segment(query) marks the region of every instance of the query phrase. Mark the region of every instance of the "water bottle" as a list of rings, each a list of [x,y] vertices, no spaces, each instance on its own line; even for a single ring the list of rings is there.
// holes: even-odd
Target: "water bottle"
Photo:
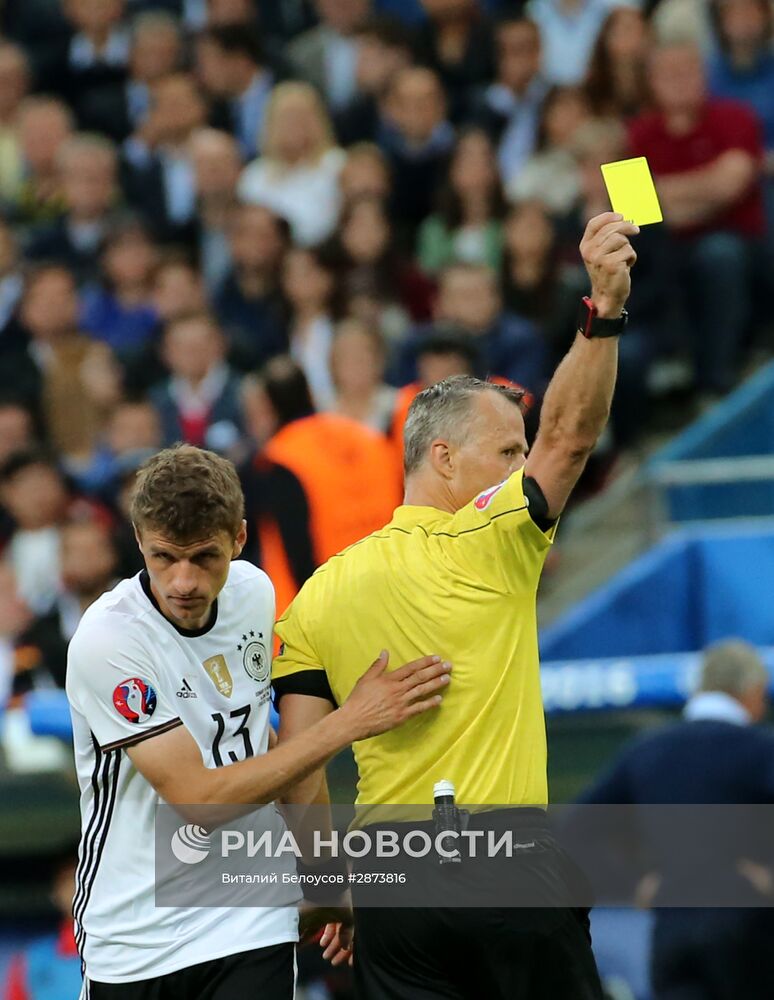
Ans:
[[[461,828],[461,821],[460,812],[455,803],[455,786],[450,780],[440,780],[434,784],[433,790],[435,807],[433,811],[433,818],[435,826],[436,838],[445,833],[455,833],[459,835]],[[461,854],[458,848],[453,846],[455,842],[455,838],[448,837],[443,840],[443,847],[444,853],[438,852],[439,864],[461,863]]]

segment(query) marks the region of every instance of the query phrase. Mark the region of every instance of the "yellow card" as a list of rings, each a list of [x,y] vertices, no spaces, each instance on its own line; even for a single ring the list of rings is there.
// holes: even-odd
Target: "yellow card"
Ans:
[[[603,164],[601,169],[610,199],[613,211],[623,215],[624,219],[640,226],[662,222],[663,218],[661,209],[651,173],[645,156]]]

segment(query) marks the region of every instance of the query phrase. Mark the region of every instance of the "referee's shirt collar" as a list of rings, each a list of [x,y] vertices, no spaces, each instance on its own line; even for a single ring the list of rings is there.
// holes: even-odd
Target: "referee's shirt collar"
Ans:
[[[390,525],[407,529],[420,524],[426,525],[430,523],[444,522],[452,518],[454,514],[432,506],[414,505],[404,504],[395,509]]]

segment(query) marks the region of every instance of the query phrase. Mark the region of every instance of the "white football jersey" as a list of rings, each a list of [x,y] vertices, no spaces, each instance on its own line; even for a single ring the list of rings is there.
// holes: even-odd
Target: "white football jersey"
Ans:
[[[155,810],[161,798],[133,765],[124,748],[185,724],[209,768],[221,767],[267,751],[269,738],[270,680],[274,594],[269,578],[251,563],[232,562],[226,584],[218,597],[212,625],[197,631],[179,630],[159,612],[146,572],[119,584],[87,610],[69,647],[66,687],[72,714],[82,822],[74,911],[77,941],[88,979],[113,983],[147,979],[238,952],[298,940],[296,907],[154,907]]]

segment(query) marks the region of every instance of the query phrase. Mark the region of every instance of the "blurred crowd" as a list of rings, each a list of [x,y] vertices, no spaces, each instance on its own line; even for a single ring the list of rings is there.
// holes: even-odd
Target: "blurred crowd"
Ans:
[[[635,447],[660,399],[677,387],[711,400],[731,389],[771,322],[774,267],[774,62],[770,0],[675,0],[619,6],[612,0],[117,0],[5,0],[0,19],[0,703],[37,687],[63,685],[66,645],[86,607],[119,577],[140,568],[126,509],[135,470],[152,451],[181,439],[231,456],[243,474],[251,539],[249,555],[273,576],[280,612],[317,564],[386,521],[400,499],[401,427],[411,400],[421,388],[456,372],[506,380],[524,387],[533,429],[547,380],[574,336],[578,300],[588,290],[577,247],[585,222],[609,206],[599,165],[644,154],[656,178],[666,223],[642,231],[608,448],[610,457]]]

